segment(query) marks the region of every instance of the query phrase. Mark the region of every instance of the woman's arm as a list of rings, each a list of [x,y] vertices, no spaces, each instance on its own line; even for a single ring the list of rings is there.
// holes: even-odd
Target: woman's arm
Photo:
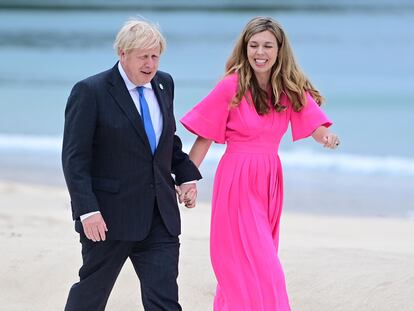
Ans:
[[[198,167],[199,167],[206,155],[213,141],[202,137],[198,136],[192,147],[190,152],[189,155],[190,160]]]
[[[202,137],[198,136],[191,149],[189,156],[190,159],[198,168],[205,157],[213,141]],[[186,207],[191,208],[195,207],[195,202],[197,195],[197,189],[192,189],[188,191],[182,189],[183,184],[182,186],[176,189],[179,196],[179,203],[185,202]]]
[[[325,126],[320,126],[312,133],[312,137],[313,137],[315,141],[324,145],[324,147],[331,148],[329,149],[334,149],[338,147],[339,143],[340,143],[339,138],[336,134],[331,133]]]

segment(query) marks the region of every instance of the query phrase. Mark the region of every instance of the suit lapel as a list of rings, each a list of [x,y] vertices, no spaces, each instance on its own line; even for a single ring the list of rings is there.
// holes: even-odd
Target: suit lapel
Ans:
[[[162,116],[163,122],[163,126],[161,135],[159,141],[158,145],[160,145],[164,139],[167,126],[168,118],[167,119],[168,113],[168,112],[166,93],[164,89],[165,87],[158,77],[157,73],[152,80],[151,84],[159,105]]]
[[[151,149],[145,130],[142,120],[139,113],[121,76],[118,72],[117,64],[113,67],[111,79],[109,81],[110,85],[109,91],[112,96],[121,109],[125,114],[132,124],[138,135],[147,147],[150,152]]]

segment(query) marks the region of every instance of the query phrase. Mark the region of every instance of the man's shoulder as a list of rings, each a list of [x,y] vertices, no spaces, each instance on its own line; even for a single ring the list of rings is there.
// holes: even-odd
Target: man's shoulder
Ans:
[[[171,82],[171,83],[173,82],[173,78],[172,77],[169,73],[162,71],[158,70],[156,74],[157,78],[162,81],[167,82]]]
[[[104,83],[110,79],[110,78],[114,73],[115,68],[111,68],[109,69],[101,72],[88,77],[84,79],[77,82],[77,84],[81,84],[86,85],[93,88],[94,87],[100,86]]]

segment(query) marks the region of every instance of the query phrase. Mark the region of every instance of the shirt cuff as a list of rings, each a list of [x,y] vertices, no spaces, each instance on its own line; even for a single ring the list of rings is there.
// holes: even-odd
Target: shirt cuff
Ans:
[[[197,183],[197,180],[193,180],[193,181],[184,182],[180,185],[188,184]]]
[[[95,211],[93,212],[87,213],[80,216],[80,218],[81,222],[87,218],[95,214],[100,213],[99,211]]]

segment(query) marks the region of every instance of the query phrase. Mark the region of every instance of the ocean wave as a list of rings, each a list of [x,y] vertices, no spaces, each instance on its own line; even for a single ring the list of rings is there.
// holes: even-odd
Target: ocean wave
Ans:
[[[22,152],[45,153],[43,152],[51,153],[55,153],[60,152],[62,144],[62,137],[58,136],[39,136],[31,135],[9,134],[0,134],[0,151],[7,152]]]
[[[362,155],[338,152],[331,152],[327,149],[325,152],[315,151],[308,149],[296,149],[292,150],[280,150],[280,157],[284,168],[299,168],[314,170],[319,169],[334,171],[339,171],[358,174],[385,174],[407,176],[414,176],[414,158],[391,156]],[[62,136],[42,136],[28,135],[6,134],[0,134],[0,152],[5,153],[18,153],[22,152],[27,153],[60,153],[62,144]],[[216,145],[207,154],[206,161],[212,163],[217,163],[224,152],[225,147]],[[183,150],[190,150],[191,147],[186,145]]]
[[[348,153],[334,152],[327,150],[323,152],[306,149],[296,149],[288,151],[282,149],[279,153],[284,169],[296,168],[314,170],[325,170],[343,172],[355,174],[380,174],[402,176],[414,176],[414,158],[391,156],[361,155]],[[206,161],[217,162],[223,153],[225,148],[219,147],[211,150],[206,157]]]
[[[410,176],[414,176],[414,158],[407,158],[392,156],[359,155],[355,154],[344,154],[339,152],[331,153],[327,152],[325,153],[308,150],[292,150],[294,151],[280,152],[280,157],[284,166],[293,167],[315,169],[323,168],[323,169],[340,171],[361,174],[386,174]]]

